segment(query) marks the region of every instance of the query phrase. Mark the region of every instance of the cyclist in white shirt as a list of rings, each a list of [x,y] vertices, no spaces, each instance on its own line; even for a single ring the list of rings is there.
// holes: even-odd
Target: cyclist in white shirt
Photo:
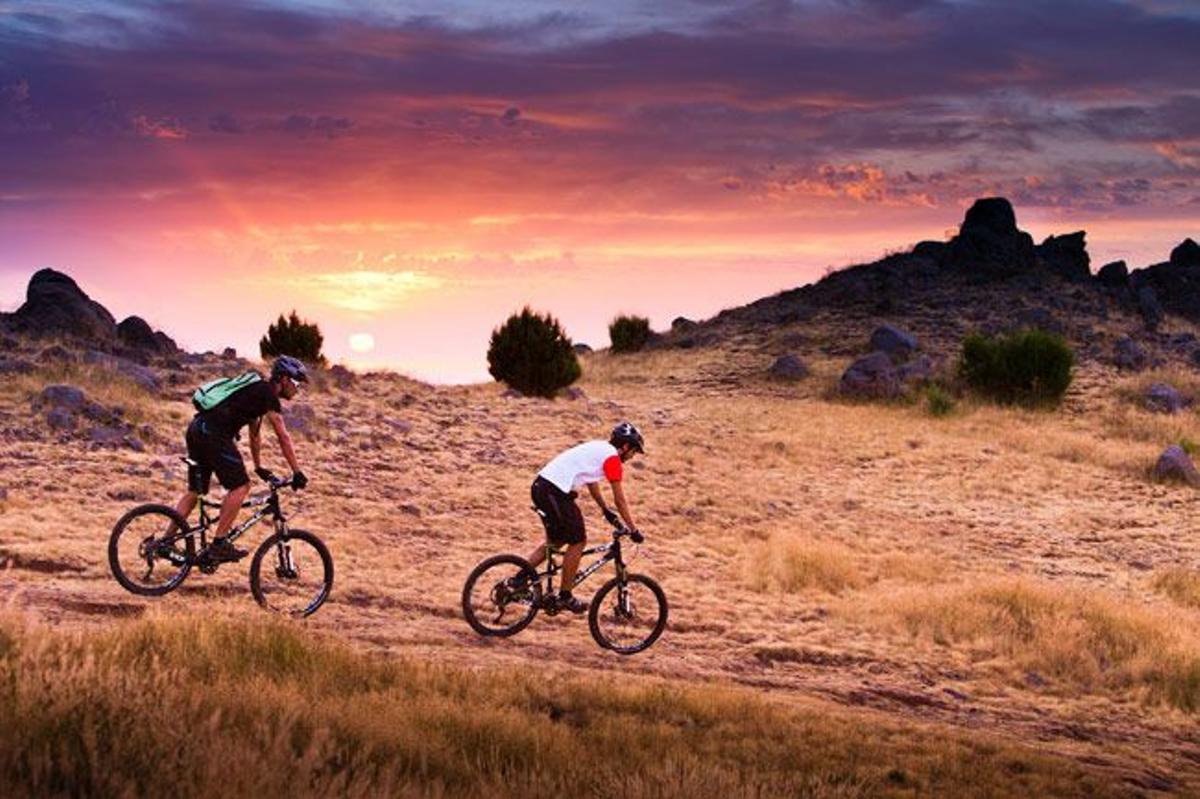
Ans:
[[[623,422],[614,428],[608,441],[596,440],[583,443],[564,451],[552,460],[540,471],[531,488],[532,501],[545,522],[549,543],[557,546],[566,545],[559,594],[551,600],[560,608],[578,614],[587,610],[587,604],[573,597],[571,588],[587,541],[583,516],[575,501],[579,487],[586,486],[607,521],[614,525],[622,523],[631,531],[637,531],[623,489],[623,464],[637,453],[644,453],[644,438],[635,426],[628,422]],[[599,486],[600,480],[607,480],[611,486],[616,513],[607,506]],[[547,544],[540,544],[527,559],[535,568],[545,560]]]

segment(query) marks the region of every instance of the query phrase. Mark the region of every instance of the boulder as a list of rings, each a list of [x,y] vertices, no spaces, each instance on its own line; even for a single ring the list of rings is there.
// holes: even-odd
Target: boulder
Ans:
[[[76,415],[67,409],[62,407],[53,407],[46,413],[45,420],[48,426],[53,430],[67,432],[73,431],[76,425]]]
[[[117,338],[117,326],[114,318],[103,306],[88,297],[69,276],[51,269],[42,269],[35,273],[29,283],[26,302],[12,314],[10,322],[16,331],[42,335],[69,335],[100,343],[112,344]]]
[[[1086,249],[1084,230],[1073,233],[1059,236],[1052,235],[1035,248],[1035,255],[1048,270],[1072,282],[1086,282],[1091,279],[1090,258]]]
[[[932,359],[927,355],[923,354],[897,367],[897,377],[904,388],[925,383],[932,377],[934,366]]]
[[[348,368],[340,364],[331,367],[328,371],[329,376],[337,388],[344,390],[350,388],[354,385],[356,378],[355,374]]]
[[[74,363],[77,361],[77,356],[72,352],[61,346],[56,344],[45,348],[41,350],[37,357],[37,361],[43,365],[50,365]]]
[[[285,406],[282,415],[289,432],[299,433],[307,438],[312,438],[316,432],[316,412],[312,406],[302,402],[294,402]]]
[[[138,316],[130,316],[117,325],[117,334],[120,342],[131,349],[150,353],[169,354],[176,352],[177,348],[174,341],[164,334],[153,330],[148,323]]]
[[[696,327],[697,323],[694,321],[685,317],[680,316],[672,320],[671,325],[671,330],[674,332],[681,332],[690,330]]]
[[[1185,267],[1195,267],[1200,266],[1200,245],[1192,239],[1188,238],[1172,250],[1169,257],[1169,262],[1172,266]]]
[[[1064,324],[1057,319],[1050,311],[1044,308],[1023,308],[1014,315],[1012,329],[1036,329],[1060,335],[1065,334],[1066,329]]]
[[[873,351],[886,353],[895,361],[899,362],[907,359],[918,348],[918,342],[915,335],[886,324],[875,329],[870,338],[870,346]]]
[[[147,392],[156,393],[161,390],[161,382],[154,369],[133,362],[127,359],[97,351],[93,350],[86,352],[83,359],[85,363],[96,365],[121,375],[129,379]]]
[[[1148,357],[1144,349],[1135,341],[1127,336],[1123,336],[1114,343],[1114,364],[1120,369],[1131,371],[1140,371],[1148,365]]]
[[[231,347],[227,347],[222,350],[221,357],[225,360],[233,360],[237,358],[237,352],[235,348]]]
[[[890,356],[884,352],[874,352],[853,362],[842,375],[839,384],[839,390],[843,395],[860,398],[893,398],[900,394],[901,384],[896,368]]]
[[[1172,414],[1178,413],[1190,403],[1179,391],[1169,384],[1160,382],[1156,382],[1147,389],[1144,397],[1145,407],[1154,412]]]
[[[936,265],[941,263],[945,258],[949,250],[949,245],[945,242],[928,240],[917,243],[912,250],[912,255],[927,259]]]
[[[73,413],[81,411],[87,406],[89,401],[83,390],[77,387],[63,384],[55,384],[45,387],[34,401],[37,407],[63,408]]]
[[[1153,286],[1143,285],[1137,292],[1138,309],[1142,317],[1147,330],[1154,331],[1163,320],[1164,311]]]
[[[563,397],[570,401],[575,401],[588,399],[586,393],[580,388],[573,386],[569,386],[563,392]]]
[[[0,359],[0,375],[31,374],[36,368],[34,364],[24,359]]]
[[[1100,269],[1096,276],[1098,281],[1104,286],[1112,288],[1119,288],[1124,287],[1128,284],[1129,278],[1129,271],[1124,260],[1119,260],[1104,265]]]
[[[1180,481],[1192,486],[1200,485],[1200,475],[1188,454],[1179,445],[1171,445],[1160,456],[1153,469],[1153,475],[1155,479],[1165,481]]]
[[[573,346],[573,351],[578,355],[584,355],[592,353],[594,349],[585,343],[575,343]]]
[[[946,266],[983,279],[998,279],[1029,271],[1035,265],[1035,253],[1032,237],[1017,228],[1014,210],[1006,198],[993,197],[976,200],[965,216],[958,235],[950,243]]]
[[[768,371],[771,377],[781,380],[790,381],[800,380],[808,376],[810,371],[807,365],[795,354],[789,353],[777,357]]]

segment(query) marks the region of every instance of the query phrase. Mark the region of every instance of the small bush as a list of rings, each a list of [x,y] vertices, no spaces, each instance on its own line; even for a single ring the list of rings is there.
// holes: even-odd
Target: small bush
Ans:
[[[1028,329],[995,338],[979,334],[970,334],[963,342],[960,373],[966,384],[979,393],[999,403],[1032,406],[1057,405],[1071,383],[1075,355],[1062,337],[1036,329]]]
[[[581,369],[571,341],[565,334],[558,321],[551,316],[538,314],[526,307],[518,314],[514,314],[499,328],[492,333],[487,358],[491,376],[526,395],[550,397],[579,378]]]
[[[291,356],[310,363],[324,365],[327,361],[322,353],[323,337],[317,324],[300,319],[294,309],[286,318],[281,314],[276,322],[270,325],[266,334],[260,341],[260,353],[263,360],[285,355]]]
[[[622,315],[615,318],[609,325],[609,330],[612,351],[618,353],[626,353],[640,351],[649,340],[651,333],[649,319],[642,317]]]
[[[954,397],[943,387],[935,383],[929,385],[926,390],[926,406],[929,414],[935,417],[945,417],[954,410],[956,403]]]

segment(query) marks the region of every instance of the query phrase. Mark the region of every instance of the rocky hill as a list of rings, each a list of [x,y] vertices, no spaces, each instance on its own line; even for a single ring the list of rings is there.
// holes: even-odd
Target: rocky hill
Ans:
[[[657,348],[729,347],[763,355],[850,357],[862,354],[873,331],[885,323],[912,333],[935,360],[953,356],[967,332],[994,333],[1032,326],[1065,335],[1075,346],[1080,360],[1136,369],[1173,363],[1200,365],[1200,343],[1193,328],[1200,319],[1200,245],[1189,238],[1174,249],[1168,261],[1132,271],[1121,261],[1105,265],[1093,274],[1084,231],[1052,236],[1039,244],[1018,227],[1013,207],[1004,197],[978,199],[968,211],[955,236],[948,241],[922,241],[910,250],[870,263],[835,271],[817,282],[726,311],[701,323],[680,319],[652,345]],[[748,358],[726,362],[726,380],[754,373]]]

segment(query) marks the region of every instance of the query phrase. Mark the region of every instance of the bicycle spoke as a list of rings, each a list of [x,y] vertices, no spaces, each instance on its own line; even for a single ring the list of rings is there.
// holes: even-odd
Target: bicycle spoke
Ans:
[[[324,600],[328,593],[331,575],[327,574],[325,562],[320,552],[312,542],[304,538],[293,536],[285,540],[277,539],[266,550],[257,566],[258,593],[262,604],[270,610],[291,616],[305,616],[314,611]]]
[[[110,545],[110,561],[114,571],[123,574],[131,590],[147,593],[160,593],[172,588],[185,576],[188,565],[188,538],[179,534],[179,530],[166,513],[149,511],[126,518]]]

